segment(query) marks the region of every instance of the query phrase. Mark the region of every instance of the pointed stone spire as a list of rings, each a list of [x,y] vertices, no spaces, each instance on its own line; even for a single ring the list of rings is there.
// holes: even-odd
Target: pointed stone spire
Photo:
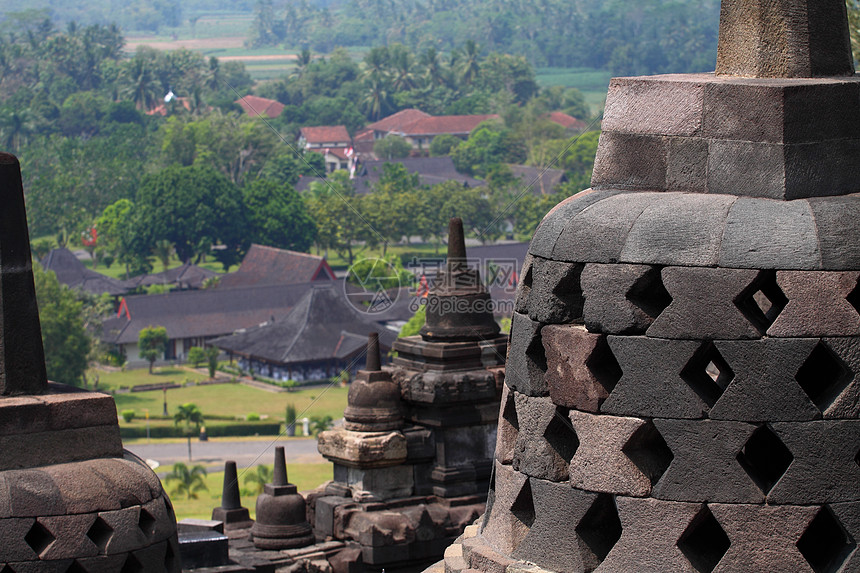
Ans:
[[[381,360],[378,333],[374,332],[369,334],[367,343],[366,360],[366,365],[365,370],[369,372],[376,372],[381,370]]]
[[[47,392],[47,377],[38,311],[36,301],[22,183],[19,162],[15,156],[0,152],[0,395],[42,394]]]
[[[221,507],[227,510],[237,509],[241,507],[240,494],[237,472],[237,466],[235,461],[226,461],[225,466],[224,479],[222,491],[222,500]]]
[[[287,468],[286,470],[285,454],[284,447],[278,446],[275,450],[275,457],[273,473],[273,480],[272,485],[277,486],[284,486],[288,485]]]
[[[849,76],[854,72],[845,0],[722,0],[716,71],[717,75],[775,78],[803,78],[829,76]]]

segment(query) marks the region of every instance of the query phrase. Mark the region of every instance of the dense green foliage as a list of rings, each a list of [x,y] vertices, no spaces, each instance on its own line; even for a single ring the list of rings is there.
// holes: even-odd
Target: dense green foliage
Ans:
[[[149,362],[149,373],[152,374],[153,363],[164,353],[168,339],[166,328],[159,326],[151,326],[142,329],[139,333],[139,338],[138,343],[140,356]]]

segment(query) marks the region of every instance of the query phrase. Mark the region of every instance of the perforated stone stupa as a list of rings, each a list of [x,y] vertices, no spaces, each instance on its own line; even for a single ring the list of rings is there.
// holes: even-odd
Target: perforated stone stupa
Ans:
[[[140,460],[122,449],[115,405],[111,397],[48,382],[35,295],[19,165],[15,157],[0,152],[0,570],[4,573],[54,572],[178,572],[180,568],[175,519],[172,508],[156,475]]]
[[[860,286],[860,81],[853,75],[844,0],[723,0],[717,73],[614,79],[610,87],[591,189],[562,202],[543,220],[531,243],[514,315],[488,511],[481,523],[471,527],[446,553],[443,570],[594,572],[860,572]]]

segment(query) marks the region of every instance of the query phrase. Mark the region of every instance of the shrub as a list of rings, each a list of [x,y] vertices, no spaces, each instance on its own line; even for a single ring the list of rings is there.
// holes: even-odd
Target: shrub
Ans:
[[[260,421],[260,415],[256,413],[251,413],[247,414],[246,419],[249,422],[253,422]]]
[[[188,354],[188,361],[192,363],[195,368],[199,368],[201,364],[207,360],[206,352],[203,348],[195,346],[189,349]]]
[[[126,423],[128,423],[132,422],[135,417],[135,410],[131,409],[126,409],[121,412],[121,416]]]

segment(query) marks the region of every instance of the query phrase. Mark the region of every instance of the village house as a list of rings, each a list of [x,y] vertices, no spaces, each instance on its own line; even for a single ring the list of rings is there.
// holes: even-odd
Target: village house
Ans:
[[[40,262],[42,269],[54,272],[59,282],[69,287],[94,295],[101,295],[105,293],[114,296],[123,295],[133,288],[125,282],[102,274],[87,267],[69,250],[65,248],[51,250]]]
[[[352,139],[344,125],[336,126],[318,126],[301,128],[297,143],[300,148],[310,151],[318,152],[324,155],[327,174],[337,170],[350,168],[350,160],[353,156]]]
[[[485,121],[499,119],[498,114],[433,116],[416,109],[406,109],[389,116],[366,127],[356,138],[360,135],[363,143],[371,139],[367,134],[372,134],[372,140],[376,141],[390,135],[396,135],[402,137],[408,141],[416,151],[427,151],[434,138],[439,135],[446,134],[453,135],[465,140],[478,125]]]
[[[268,285],[285,285],[318,281],[329,281],[335,279],[335,273],[323,257],[256,244],[252,244],[242,261],[238,270],[222,276],[218,284],[218,289]]]
[[[241,107],[248,116],[255,117],[264,117],[270,119],[277,118],[282,112],[285,106],[281,103],[275,100],[252,95],[247,95],[240,98],[234,102]]]

